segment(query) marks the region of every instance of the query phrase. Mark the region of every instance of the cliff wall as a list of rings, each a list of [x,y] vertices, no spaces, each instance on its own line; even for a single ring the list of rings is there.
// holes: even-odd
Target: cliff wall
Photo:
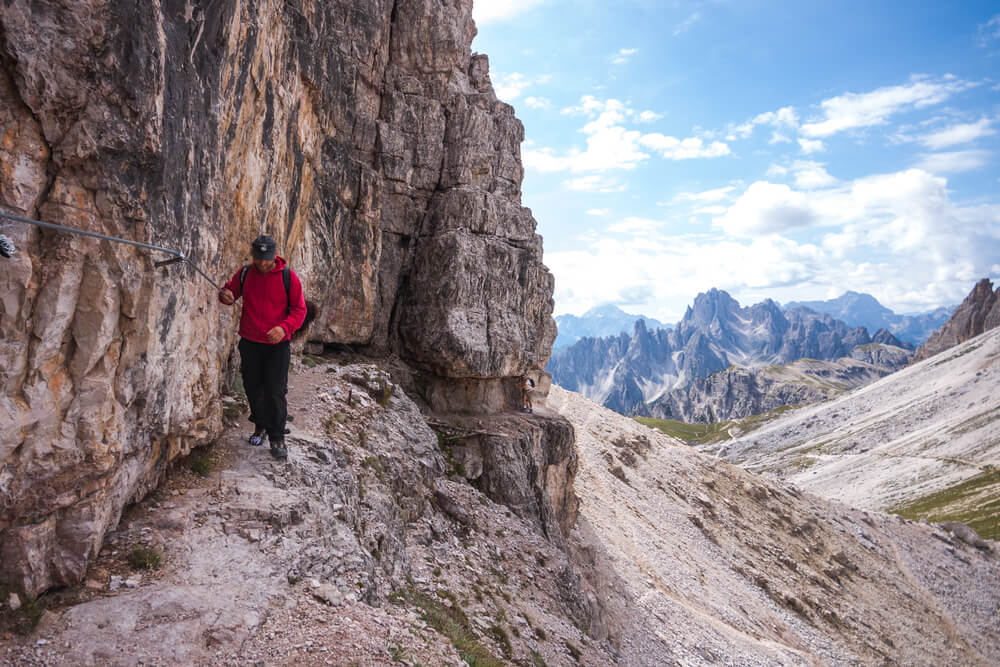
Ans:
[[[919,362],[1000,325],[1000,288],[994,291],[992,282],[985,278],[978,282],[970,293],[942,326],[931,334],[927,341],[916,350],[911,363]]]
[[[492,91],[486,57],[472,54],[471,0],[285,0],[137,3],[120,0],[13,0],[0,7],[0,207],[12,213],[179,250],[219,282],[236,272],[253,236],[272,233],[320,309],[309,339],[398,356],[417,371],[424,397],[434,407],[499,410],[508,398],[505,377],[545,365],[554,337],[551,276],[541,262],[542,247],[531,213],[520,205],[522,125]],[[219,308],[213,287],[184,264],[154,271],[155,252],[12,223],[0,223],[20,251],[0,266],[0,576],[32,595],[54,584],[77,582],[125,505],[153,489],[171,460],[214,438],[222,429],[219,395],[233,355],[236,309]]]

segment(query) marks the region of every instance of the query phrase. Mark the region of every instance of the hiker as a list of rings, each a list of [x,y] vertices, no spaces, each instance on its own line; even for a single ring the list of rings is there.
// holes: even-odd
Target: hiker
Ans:
[[[527,412],[533,412],[533,407],[531,393],[535,385],[534,381],[524,373],[519,378],[520,380],[522,411]]]
[[[229,306],[242,296],[243,302],[239,328],[240,369],[251,412],[250,419],[255,425],[255,431],[248,439],[251,445],[260,446],[267,438],[272,456],[280,460],[287,459],[287,449],[284,442],[285,428],[288,416],[286,398],[291,336],[303,323],[307,312],[300,280],[284,259],[276,255],[276,243],[271,236],[261,235],[252,244],[252,265],[241,267],[219,293],[219,301]]]

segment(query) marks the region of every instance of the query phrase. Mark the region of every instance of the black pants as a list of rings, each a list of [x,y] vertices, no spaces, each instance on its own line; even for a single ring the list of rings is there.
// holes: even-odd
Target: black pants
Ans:
[[[258,428],[266,431],[271,442],[283,440],[287,416],[287,378],[290,359],[290,342],[286,341],[276,344],[257,343],[246,339],[241,339],[238,346],[241,358],[241,373],[251,412],[250,419]]]

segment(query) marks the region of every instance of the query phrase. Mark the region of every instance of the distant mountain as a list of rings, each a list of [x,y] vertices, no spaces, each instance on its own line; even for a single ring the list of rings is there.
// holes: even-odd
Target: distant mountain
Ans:
[[[927,358],[998,326],[1000,326],[1000,289],[994,292],[992,282],[985,278],[976,284],[972,291],[954,312],[950,319],[931,335],[924,345],[919,348],[913,358],[913,363]]]
[[[622,333],[631,333],[637,320],[644,320],[648,328],[668,328],[672,327],[656,320],[642,315],[630,314],[611,304],[592,308],[581,316],[569,314],[558,316],[554,318],[558,327],[558,334],[553,346],[553,350],[568,346],[583,338],[588,337],[598,338],[618,335]]]
[[[939,327],[948,319],[955,307],[951,306],[943,307],[924,313],[909,315],[898,315],[868,294],[849,291],[837,298],[825,301],[814,301],[792,302],[785,304],[786,309],[805,307],[817,312],[824,313],[841,320],[850,326],[863,326],[870,331],[875,331],[885,328],[901,340],[914,346],[920,345]]]
[[[767,412],[781,406],[813,403],[831,398],[851,389],[871,383],[905,366],[913,352],[897,346],[874,342],[854,347],[850,356],[833,361],[821,361],[814,359],[801,359],[784,366],[767,366],[752,368],[733,366],[704,378],[696,379],[689,387],[668,391],[650,403],[637,406],[634,411],[635,415],[697,423],[705,423],[742,418]]]
[[[568,347],[554,351],[547,367],[557,385],[583,394],[603,406],[627,415],[642,403],[651,401],[667,391],[681,387],[733,365],[745,366],[782,365],[805,357],[822,360],[833,360],[848,356],[856,346],[873,342],[865,327],[850,328],[843,322],[805,308],[782,309],[771,299],[743,309],[727,292],[713,289],[698,295],[674,330],[648,329],[643,321],[636,322],[633,333],[603,338],[585,338]]]

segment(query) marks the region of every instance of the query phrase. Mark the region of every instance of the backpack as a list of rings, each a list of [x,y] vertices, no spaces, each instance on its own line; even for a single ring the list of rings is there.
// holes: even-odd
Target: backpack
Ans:
[[[315,317],[316,309],[314,302],[305,299],[306,315],[302,325],[292,336],[297,336],[302,333]],[[290,312],[290,286],[291,282],[290,275],[291,271],[289,266],[286,264],[282,272],[283,282],[286,293],[286,312]],[[241,269],[239,279],[241,294],[242,295],[247,274],[251,265],[244,265]]]

